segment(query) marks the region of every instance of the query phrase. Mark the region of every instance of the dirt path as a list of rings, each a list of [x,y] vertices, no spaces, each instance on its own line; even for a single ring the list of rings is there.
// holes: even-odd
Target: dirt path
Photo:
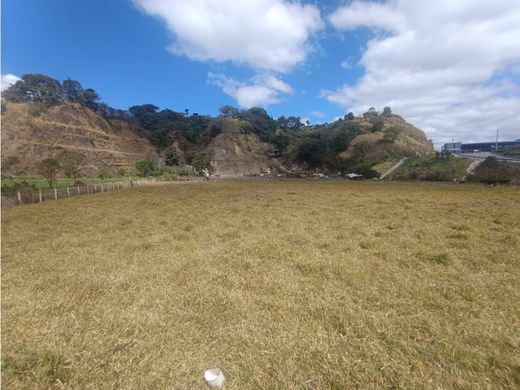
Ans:
[[[471,163],[468,167],[464,176],[462,180],[466,180],[469,175],[473,173],[473,172],[476,168],[479,165],[484,161],[482,160],[475,160],[471,162]]]
[[[404,157],[396,164],[380,176],[379,180],[382,180],[386,178],[399,168],[407,159],[408,158]]]

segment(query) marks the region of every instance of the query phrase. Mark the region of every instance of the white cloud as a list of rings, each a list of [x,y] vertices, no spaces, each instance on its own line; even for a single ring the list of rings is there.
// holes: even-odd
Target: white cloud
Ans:
[[[282,94],[289,94],[293,92],[292,88],[287,84],[281,80],[269,74],[258,75],[252,78],[249,83],[240,82],[221,74],[217,74],[210,72],[208,75],[208,83],[212,85],[220,87],[227,94],[235,99],[240,107],[248,108],[255,106],[265,106],[278,103]]]
[[[502,0],[495,2],[484,0],[443,0],[428,2],[409,0],[391,0],[385,3],[364,2],[356,1],[339,9],[328,18],[337,29],[349,30],[361,27],[372,28],[377,35],[369,41],[360,63],[365,69],[365,75],[354,85],[345,85],[334,91],[323,91],[323,95],[329,100],[357,113],[361,113],[371,106],[382,108],[387,105],[413,123],[427,131],[437,145],[449,141],[453,138],[466,141],[492,140],[496,128],[500,128],[502,139],[515,139],[520,137],[520,87],[514,80],[515,72],[520,66],[520,5],[517,0]]]
[[[323,112],[319,111],[313,111],[309,114],[314,117],[322,118],[326,115]]]
[[[213,60],[219,62],[231,61],[238,64],[244,64],[263,71],[285,72],[304,60],[311,50],[310,39],[311,35],[322,27],[323,23],[320,16],[319,10],[316,6],[308,4],[303,5],[297,1],[275,0],[195,0],[191,1],[181,0],[133,0],[147,14],[161,18],[176,38],[171,47],[172,51],[194,60]]]
[[[18,80],[22,80],[20,78],[12,74],[4,74],[6,75],[1,75],[1,82],[0,91],[2,92],[6,89],[13,84],[15,84]]]
[[[340,63],[340,67],[347,70],[348,68],[349,70],[352,66],[351,62],[349,60],[345,60]]]

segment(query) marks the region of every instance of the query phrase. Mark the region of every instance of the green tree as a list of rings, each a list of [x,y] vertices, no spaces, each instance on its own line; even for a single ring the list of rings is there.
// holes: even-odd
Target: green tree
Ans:
[[[79,97],[83,89],[81,85],[78,81],[68,78],[62,82],[62,86],[64,91],[64,95],[66,100],[72,102],[78,102]]]
[[[71,178],[75,180],[80,177],[80,168],[85,158],[85,155],[81,153],[76,151],[66,150],[61,150],[56,156],[56,158],[62,168],[64,173],[66,177]]]
[[[225,105],[221,107],[220,106],[219,111],[221,116],[226,117],[230,117],[235,118],[239,117],[240,113],[240,110],[235,107],[229,105]]]
[[[17,81],[14,85],[10,86],[7,90],[2,93],[4,98],[10,101],[21,103],[43,103],[48,105],[52,105],[64,101],[64,91],[60,82],[52,78],[42,74],[26,74],[22,76],[22,80]]]
[[[298,149],[297,159],[301,162],[306,164],[312,168],[317,167],[322,165],[327,155],[327,148],[325,144],[322,140],[315,138],[309,138],[304,140]]]
[[[98,102],[100,98],[96,91],[91,88],[81,90],[77,98],[77,102],[86,107],[94,111],[96,111],[97,110],[99,106],[99,102]]]
[[[42,176],[48,183],[50,187],[54,187],[56,180],[57,175],[61,168],[59,162],[54,158],[50,157],[42,160],[37,164],[37,170],[38,174]]]
[[[191,164],[195,170],[198,174],[203,174],[205,170],[206,171],[207,171],[211,174],[212,174],[214,170],[211,164],[211,160],[209,156],[206,152],[198,152],[193,158]]]
[[[368,111],[364,113],[363,112],[363,117],[367,118],[376,117],[378,116],[378,113],[374,107],[370,107]]]
[[[271,118],[267,113],[265,109],[258,107],[253,107],[241,113],[241,118],[249,123],[249,130],[253,133],[257,134],[263,142],[268,142],[271,136],[275,133],[276,129],[276,121]]]
[[[139,176],[143,176],[143,177],[152,175],[155,169],[156,168],[154,162],[149,159],[142,159],[144,160],[140,160],[135,163],[135,166],[138,172]]]
[[[390,107],[389,106],[385,106],[383,110],[383,111],[382,115],[387,116],[392,114],[392,111]]]
[[[353,120],[355,119],[355,115],[351,112],[348,113],[348,114],[344,116],[344,119],[347,120]]]
[[[177,154],[177,150],[173,147],[172,147],[166,152],[165,159],[165,165],[171,166],[175,166],[178,165],[179,159]]]

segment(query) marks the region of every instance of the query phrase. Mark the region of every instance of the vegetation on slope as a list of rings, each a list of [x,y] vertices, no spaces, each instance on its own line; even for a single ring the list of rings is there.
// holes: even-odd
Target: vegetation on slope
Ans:
[[[499,184],[520,183],[520,166],[512,165],[498,160],[494,157],[489,157],[480,164],[479,164],[468,178],[469,181],[478,182],[485,184],[492,184],[494,185]]]
[[[437,153],[429,156],[415,156],[408,159],[393,173],[392,178],[398,180],[412,180],[435,181],[444,181],[463,180],[471,161],[467,159],[454,157],[448,154],[441,154]]]
[[[222,107],[217,118],[187,111],[179,112],[168,109],[161,109],[153,104],[135,105],[126,111],[113,109],[101,101],[99,95],[91,88],[84,89],[78,81],[68,79],[60,82],[44,75],[27,74],[2,95],[9,103],[3,102],[2,109],[7,112],[25,109],[25,122],[17,120],[18,115],[12,114],[13,120],[5,123],[7,133],[17,134],[31,128],[41,139],[37,142],[25,139],[21,145],[15,136],[3,140],[9,145],[19,145],[19,149],[5,150],[5,158],[18,157],[25,170],[34,170],[35,158],[51,157],[62,149],[77,147],[71,139],[71,145],[48,141],[57,138],[73,138],[85,129],[73,120],[97,122],[96,131],[89,135],[93,143],[91,149],[107,149],[96,141],[111,138],[120,130],[132,132],[137,139],[146,138],[155,149],[149,156],[159,165],[177,166],[207,159],[213,163],[215,147],[211,146],[221,132],[234,133],[232,144],[220,145],[220,149],[232,150],[239,144],[247,143],[243,136],[253,136],[258,138],[253,155],[264,154],[252,163],[258,167],[267,166],[258,160],[271,159],[269,166],[344,172],[368,167],[376,161],[389,157],[431,153],[433,149],[431,141],[427,140],[423,132],[407,123],[387,107],[379,114],[373,107],[360,117],[356,117],[351,113],[329,124],[310,126],[301,122],[300,118],[295,116],[272,118],[263,108],[255,107],[245,110],[229,106]],[[87,154],[86,162],[99,168],[103,162],[101,156],[94,160],[92,154]],[[118,162],[114,160],[113,156],[108,159],[106,168],[115,172]],[[143,156],[134,156],[131,165]],[[74,115],[70,115],[71,107],[76,107]],[[92,168],[87,174],[93,175]],[[245,166],[251,162],[244,160]]]

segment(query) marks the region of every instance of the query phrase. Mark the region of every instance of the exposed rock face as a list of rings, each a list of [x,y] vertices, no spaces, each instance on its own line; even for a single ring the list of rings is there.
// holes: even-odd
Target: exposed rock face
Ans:
[[[85,163],[82,169],[82,174],[88,176],[96,175],[98,168],[103,167],[114,173],[121,167],[129,170],[133,169],[135,161],[148,157],[156,158],[158,154],[146,138],[139,136],[131,122],[121,119],[107,120],[94,112],[77,104],[62,104],[40,111],[38,106],[26,104],[5,103],[5,110],[2,116],[2,157],[17,156],[19,160],[18,169],[27,174],[34,174],[36,169],[36,163],[42,159],[53,155],[62,150],[73,150],[85,154]]]
[[[229,125],[218,136],[214,138],[206,150],[211,158],[211,164],[214,168],[215,174],[223,177],[230,176],[239,176],[256,175],[269,172],[277,165],[276,159],[270,158],[271,149],[269,145],[261,142],[255,134],[243,134],[238,131],[235,126]]]

